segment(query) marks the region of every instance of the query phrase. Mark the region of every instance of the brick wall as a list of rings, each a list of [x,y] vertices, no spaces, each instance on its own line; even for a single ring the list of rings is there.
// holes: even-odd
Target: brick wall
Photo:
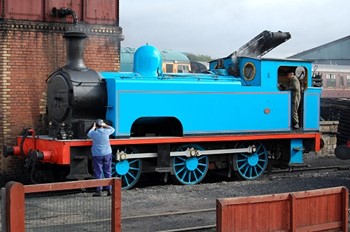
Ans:
[[[324,146],[319,153],[320,156],[334,156],[334,151],[337,145],[337,140],[338,128],[339,122],[337,121],[322,121],[320,122],[320,126],[321,138],[322,138],[324,142]]]
[[[36,22],[5,20],[0,22],[0,125],[0,142],[1,146],[0,163],[0,173],[18,173],[21,165],[18,158],[4,158],[2,154],[2,144],[10,145],[15,143],[16,136],[21,133],[23,127],[33,127],[35,128],[39,126],[40,113],[45,113],[46,101],[46,79],[51,72],[64,65],[66,56],[65,41],[63,37],[64,31],[75,30],[79,30],[85,32],[88,36],[85,42],[86,47],[84,56],[86,66],[97,71],[119,71],[119,54],[120,42],[123,38],[120,27],[110,26],[89,25],[82,28],[78,28],[74,27],[70,24],[65,24]]]

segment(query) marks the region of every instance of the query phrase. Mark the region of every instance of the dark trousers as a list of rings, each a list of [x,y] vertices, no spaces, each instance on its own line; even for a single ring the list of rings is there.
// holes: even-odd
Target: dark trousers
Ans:
[[[110,178],[111,176],[111,175],[112,155],[110,153],[109,155],[101,156],[92,156],[93,165],[94,171],[94,175],[95,179]],[[97,191],[102,191],[102,187],[100,186],[101,187],[97,187]],[[111,190],[111,186],[107,186],[105,187],[107,190]]]

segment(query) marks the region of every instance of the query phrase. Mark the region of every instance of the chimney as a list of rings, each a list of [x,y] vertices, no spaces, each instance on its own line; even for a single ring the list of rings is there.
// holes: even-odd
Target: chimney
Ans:
[[[66,63],[64,67],[70,69],[78,71],[83,71],[89,69],[85,66],[84,61],[84,39],[87,38],[86,34],[82,32],[66,32],[63,36],[66,40],[66,48],[67,58]]]

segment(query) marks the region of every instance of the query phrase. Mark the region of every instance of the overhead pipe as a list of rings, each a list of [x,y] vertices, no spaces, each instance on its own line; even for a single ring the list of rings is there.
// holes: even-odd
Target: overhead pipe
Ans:
[[[69,15],[71,15],[73,18],[73,24],[76,25],[78,21],[78,18],[74,10],[73,10],[69,8],[62,7],[58,9],[55,7],[53,7],[52,10],[52,16],[55,17],[60,18],[64,18]]]

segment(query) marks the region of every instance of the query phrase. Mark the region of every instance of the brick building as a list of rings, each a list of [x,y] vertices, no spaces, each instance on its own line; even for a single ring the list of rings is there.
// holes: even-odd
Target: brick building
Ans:
[[[67,31],[81,31],[87,34],[86,45],[84,57],[86,66],[97,71],[119,71],[119,57],[120,43],[123,39],[122,29],[119,25],[119,0],[28,0],[24,1],[18,0],[5,0],[0,2],[0,84],[0,140],[1,148],[3,144],[14,144],[16,136],[20,134],[24,127],[33,127],[37,129],[41,126],[41,119],[46,110],[46,80],[50,73],[60,67],[64,66],[66,55],[65,41],[62,36]],[[4,158],[1,150],[0,159],[0,174],[20,174],[22,165],[18,158]]]

